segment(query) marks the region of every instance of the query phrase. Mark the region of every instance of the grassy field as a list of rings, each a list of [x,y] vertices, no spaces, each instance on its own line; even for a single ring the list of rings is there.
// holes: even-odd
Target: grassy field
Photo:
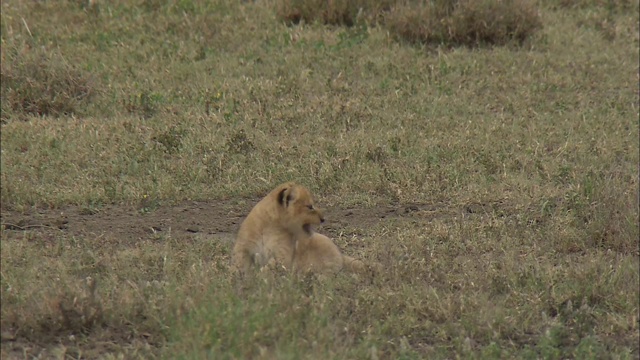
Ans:
[[[412,1],[185,0],[43,1],[6,0],[1,3],[1,298],[1,358],[211,359],[456,359],[640,359],[639,193],[639,1],[616,0]],[[317,230],[331,236],[346,254],[382,264],[384,271],[370,278],[342,274],[326,277],[268,273],[242,281],[228,271],[231,240],[243,215],[274,186],[290,179],[310,187],[328,213],[327,224]]]

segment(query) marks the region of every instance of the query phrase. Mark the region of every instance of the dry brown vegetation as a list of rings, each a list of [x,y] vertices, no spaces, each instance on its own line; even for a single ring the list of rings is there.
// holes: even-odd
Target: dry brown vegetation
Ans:
[[[527,0],[509,1],[484,0],[480,1],[467,0],[453,2],[447,1],[436,1],[416,5],[411,3],[399,5],[385,17],[385,23],[392,33],[409,42],[452,46],[461,45],[471,46],[488,45],[503,45],[511,43],[520,45],[537,31],[542,25],[537,9],[532,1]]]
[[[26,115],[45,116],[57,117],[74,115],[88,103],[98,90],[99,86],[89,72],[79,68],[75,65],[71,64],[59,54],[31,48],[28,44],[25,48],[16,48],[11,45],[2,51],[1,72],[2,79],[1,86],[2,106],[1,110],[3,122],[11,119],[22,118]]]
[[[307,23],[312,23],[318,21],[324,24],[337,25],[353,26],[359,23],[363,23],[368,22],[375,25],[381,20],[383,15],[392,9],[396,2],[393,0],[374,1],[370,0],[334,0],[330,1],[320,0],[309,1],[293,0],[282,0],[278,2],[278,16],[282,19],[291,24],[296,24],[303,20]]]
[[[380,359],[413,358],[634,359],[639,358],[639,275],[638,118],[639,6],[637,1],[457,1],[453,2],[287,1],[4,1],[1,6],[1,62],[2,116],[0,170],[1,248],[1,358],[179,358]],[[327,223],[317,230],[332,237],[346,255],[381,263],[385,270],[376,276],[297,277],[277,270],[243,282],[229,272],[229,252],[236,227],[256,201],[277,184],[292,179],[309,187],[327,211]]]
[[[379,25],[387,29],[397,37],[410,42],[440,46],[453,46],[464,45],[473,47],[483,45],[521,44],[541,28],[542,23],[533,1],[527,0],[508,1],[494,0],[472,1],[468,0],[400,1],[341,0],[331,1],[320,0],[312,1],[283,0],[279,2],[279,17],[290,23],[296,24],[303,20],[307,23],[318,21],[325,24],[353,26],[359,24]]]

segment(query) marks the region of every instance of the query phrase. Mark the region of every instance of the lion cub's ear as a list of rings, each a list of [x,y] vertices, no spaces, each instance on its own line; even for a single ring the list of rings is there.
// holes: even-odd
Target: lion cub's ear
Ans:
[[[289,207],[288,206],[293,199],[293,189],[289,188],[283,188],[278,195],[278,200],[279,204],[285,207]]]

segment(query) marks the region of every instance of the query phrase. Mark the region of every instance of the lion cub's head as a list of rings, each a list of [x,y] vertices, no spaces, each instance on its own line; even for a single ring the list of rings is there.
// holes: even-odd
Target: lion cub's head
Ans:
[[[315,207],[315,203],[312,195],[308,189],[300,185],[293,183],[286,183],[277,195],[278,202],[283,210],[283,225],[292,231],[296,232],[302,230],[308,233],[311,233],[311,225],[316,225],[324,222],[323,212]]]

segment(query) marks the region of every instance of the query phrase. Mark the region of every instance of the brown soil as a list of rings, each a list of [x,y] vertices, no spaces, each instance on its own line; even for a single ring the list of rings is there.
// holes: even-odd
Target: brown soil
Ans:
[[[154,210],[146,212],[132,206],[108,206],[93,210],[83,207],[67,207],[55,209],[34,209],[24,212],[20,212],[3,209],[1,214],[3,230],[20,232],[24,231],[61,232],[74,236],[87,237],[107,236],[124,244],[134,243],[158,233],[170,233],[173,238],[191,237],[195,234],[206,235],[217,235],[226,239],[232,239],[244,217],[259,199],[241,202],[221,201],[187,201],[171,206],[161,206]],[[384,220],[430,219],[443,216],[452,216],[461,212],[473,213],[468,209],[452,209],[429,204],[385,204],[370,208],[327,209],[327,224],[323,226],[321,231],[333,235],[360,228],[368,228]]]

